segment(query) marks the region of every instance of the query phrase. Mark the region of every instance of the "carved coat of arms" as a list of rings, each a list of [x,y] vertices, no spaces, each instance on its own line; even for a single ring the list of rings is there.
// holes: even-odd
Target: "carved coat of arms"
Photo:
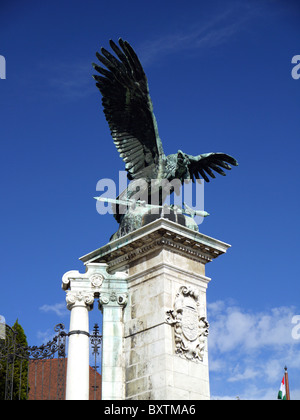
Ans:
[[[189,360],[198,361],[202,361],[203,359],[206,341],[208,334],[209,325],[205,318],[199,315],[199,294],[195,288],[182,286],[177,293],[174,304],[174,310],[167,311],[167,316],[166,321],[170,324],[174,326],[176,354]]]

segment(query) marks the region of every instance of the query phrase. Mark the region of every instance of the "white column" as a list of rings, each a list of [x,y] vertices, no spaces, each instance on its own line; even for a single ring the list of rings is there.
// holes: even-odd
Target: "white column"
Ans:
[[[68,291],[66,299],[68,307],[71,311],[69,337],[67,371],[66,388],[66,400],[89,400],[89,318],[88,311],[90,310],[94,300],[94,294],[90,292],[76,292]]]
[[[103,312],[102,354],[102,400],[125,400],[125,373],[124,350],[124,337],[123,314],[123,309],[127,302],[127,293],[118,294],[113,291],[110,293],[101,293],[99,301],[99,305]]]
[[[127,301],[127,272],[107,273],[107,263],[86,263],[86,272],[82,274],[74,270],[66,272],[62,279],[62,287],[67,293],[66,301],[71,312],[69,339],[66,400],[87,400],[89,396],[89,331],[88,312],[94,301],[94,297],[99,297],[99,302],[103,310],[103,356],[102,379],[102,399],[124,399],[125,395],[124,347],[123,320],[123,309]]]

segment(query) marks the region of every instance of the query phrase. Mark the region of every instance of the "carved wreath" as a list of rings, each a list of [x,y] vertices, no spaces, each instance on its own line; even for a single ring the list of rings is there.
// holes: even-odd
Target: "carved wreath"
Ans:
[[[199,314],[199,294],[197,290],[189,286],[182,286],[177,293],[174,304],[174,310],[170,310],[166,312],[167,317],[166,322],[174,326],[175,342],[176,349],[175,353],[182,357],[198,362],[203,360],[206,341],[207,335],[208,337],[209,325],[205,317],[201,317]]]

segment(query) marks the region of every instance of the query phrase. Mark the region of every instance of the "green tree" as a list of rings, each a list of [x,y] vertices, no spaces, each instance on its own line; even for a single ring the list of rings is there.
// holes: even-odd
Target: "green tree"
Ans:
[[[6,361],[7,353],[5,345],[5,339],[0,339],[0,400],[4,400],[5,394],[5,386],[6,368]]]
[[[7,380],[11,386],[11,377],[13,389],[12,398],[14,400],[27,400],[28,361],[26,359],[27,339],[23,329],[17,320],[13,326],[12,330],[7,328],[6,340],[0,340],[0,400],[5,400],[5,385]]]
[[[13,400],[27,400],[27,393],[28,371],[28,362],[25,358],[25,353],[24,349],[28,348],[27,338],[24,331],[22,327],[18,322],[17,319],[14,325],[13,324],[13,329],[16,333],[16,344],[17,356],[15,359],[13,381],[14,379],[13,396]]]

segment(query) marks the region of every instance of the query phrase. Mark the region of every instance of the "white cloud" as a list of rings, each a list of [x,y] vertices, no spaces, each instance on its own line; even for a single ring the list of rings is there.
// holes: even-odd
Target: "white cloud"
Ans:
[[[226,400],[230,388],[232,391],[231,400],[238,395],[242,399],[276,399],[285,364],[289,367],[291,378],[299,377],[300,361],[300,340],[295,340],[292,336],[292,318],[297,312],[297,308],[284,306],[257,312],[242,309],[232,301],[216,301],[208,305],[208,319],[210,323],[210,332],[208,344],[210,364],[212,396],[216,399],[224,399],[217,387],[225,383]],[[292,394],[293,399],[299,398],[299,393],[296,389]],[[295,381],[295,388],[300,385]]]
[[[277,349],[281,346],[292,345],[297,341],[292,338],[292,327],[293,329],[292,319],[295,314],[296,309],[293,307],[281,307],[272,309],[268,311],[253,313],[242,309],[236,306],[226,305],[226,303],[220,301],[208,305],[208,313],[210,317],[211,331],[209,340],[209,344],[211,351],[217,351],[222,353],[231,351],[238,348],[244,352],[249,353],[267,347],[276,347]]]
[[[258,376],[258,371],[253,369],[254,368],[247,367],[242,373],[238,373],[234,376],[232,376],[227,380],[230,382],[242,381],[245,380],[252,379]]]
[[[39,89],[39,92],[43,92],[47,93],[47,96],[58,97],[68,102],[71,101],[76,101],[91,95],[95,92],[95,82],[91,75],[95,73],[89,60],[84,58],[78,58],[74,61],[67,57],[64,61],[49,62],[48,60],[42,61],[39,62],[40,76],[39,80],[35,79],[33,89]]]
[[[203,20],[203,16],[198,20],[191,22],[181,30],[174,31],[174,29],[165,35],[161,35],[156,39],[144,43],[140,50],[139,56],[143,64],[147,64],[164,55],[175,52],[177,54],[183,51],[193,52],[205,48],[215,47],[224,43],[241,31],[244,30],[246,22],[253,17],[257,15],[257,10],[254,8],[249,8],[248,5],[234,3],[224,8],[225,10],[217,15],[207,16]]]
[[[62,303],[57,303],[53,305],[44,304],[44,305],[39,308],[40,311],[45,312],[53,312],[58,316],[65,316],[68,312],[66,308],[66,303],[64,302],[60,302]]]
[[[49,329],[45,331],[38,331],[37,334],[37,338],[39,345],[45,344],[53,340],[53,338],[55,335],[55,333],[50,329]]]
[[[71,72],[69,63],[61,63],[55,67],[51,67],[51,73],[49,72],[48,82],[55,92],[64,98],[71,100],[76,99],[80,99],[89,95],[93,94],[95,91],[95,83],[92,78],[91,74],[94,73],[91,65],[89,62],[85,63],[78,62],[72,64],[72,68]]]

